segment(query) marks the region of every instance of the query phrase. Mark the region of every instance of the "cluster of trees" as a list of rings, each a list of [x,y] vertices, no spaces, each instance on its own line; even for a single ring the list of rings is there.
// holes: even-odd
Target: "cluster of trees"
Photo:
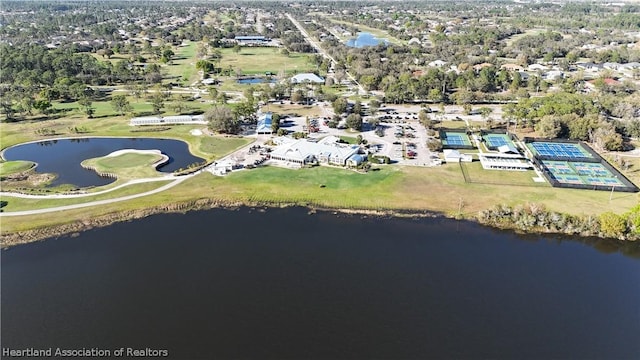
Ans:
[[[332,106],[336,115],[328,125],[331,127],[337,127],[339,122],[342,120],[341,114],[348,113],[346,117],[345,122],[347,127],[353,130],[360,131],[362,130],[363,121],[362,117],[363,113],[363,109],[362,105],[360,101],[356,101],[353,105],[349,103],[347,99],[343,97],[339,97],[332,102]]]
[[[536,231],[560,233],[585,236],[596,236],[612,238],[623,240],[640,240],[640,205],[636,206],[624,214],[616,214],[608,211],[598,216],[574,216],[545,209],[542,205],[533,203],[513,207],[506,205],[500,205],[488,210],[482,211],[478,214],[478,220],[485,224],[498,227],[513,228],[525,231]]]
[[[550,138],[566,138],[574,140],[591,141],[597,148],[613,151],[624,149],[624,137],[635,137],[640,136],[640,117],[635,115],[640,113],[640,97],[638,93],[628,97],[628,101],[615,100],[608,97],[594,97],[564,92],[542,97],[521,99],[517,102],[503,106],[504,118],[513,122],[518,126],[535,128],[539,136]],[[623,116],[616,119],[610,118],[611,112]]]

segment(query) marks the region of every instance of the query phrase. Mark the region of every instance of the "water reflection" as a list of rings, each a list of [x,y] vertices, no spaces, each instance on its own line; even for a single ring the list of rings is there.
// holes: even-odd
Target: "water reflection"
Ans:
[[[126,149],[137,149],[144,150],[157,149],[169,156],[169,161],[157,170],[169,173],[192,164],[203,161],[203,159],[192,155],[189,151],[187,143],[178,140],[147,138],[75,138],[71,139],[49,140],[15,146],[5,150],[4,155],[5,160],[26,160],[38,163],[37,171],[41,173],[55,173],[58,177],[48,186],[56,186],[64,184],[71,184],[77,187],[100,186],[116,181],[111,178],[100,177],[93,171],[82,168],[80,164],[86,159],[104,156],[117,150]]]

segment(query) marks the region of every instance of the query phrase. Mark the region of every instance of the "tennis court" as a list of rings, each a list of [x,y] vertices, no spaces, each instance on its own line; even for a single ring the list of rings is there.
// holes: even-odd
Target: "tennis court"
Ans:
[[[591,163],[543,160],[542,163],[551,177],[560,183],[569,184],[575,184],[591,186],[597,185],[606,186],[619,186],[623,187],[626,185],[621,181],[611,172],[599,163]]]
[[[534,154],[541,156],[555,158],[569,158],[573,159],[582,158],[592,158],[593,156],[581,146],[576,143],[566,143],[544,142],[531,142],[527,144]]]
[[[513,146],[513,143],[507,134],[486,134],[482,136],[489,150],[494,150],[504,145],[508,145]]]
[[[471,142],[467,134],[463,133],[447,132],[442,132],[441,135],[441,141],[444,146],[455,147],[472,147]]]

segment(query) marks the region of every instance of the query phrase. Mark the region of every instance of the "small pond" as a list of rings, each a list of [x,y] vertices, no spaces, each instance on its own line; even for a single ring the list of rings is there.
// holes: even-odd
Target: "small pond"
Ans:
[[[37,169],[38,173],[54,173],[59,176],[48,186],[56,186],[64,184],[71,184],[78,187],[99,186],[106,185],[116,180],[99,176],[93,171],[82,168],[81,162],[86,159],[104,156],[112,152],[123,149],[130,149],[147,150],[156,149],[169,156],[169,161],[157,169],[160,171],[169,173],[194,163],[201,162],[205,160],[190,154],[187,143],[178,140],[147,138],[75,138],[43,141],[23,144],[9,148],[4,151],[3,156],[6,160],[28,160],[38,163]]]
[[[382,43],[387,43],[386,39],[380,39],[376,37],[370,33],[364,32],[359,32],[356,39],[350,39],[346,42],[346,46],[359,48],[367,46],[375,46]]]
[[[247,78],[239,79],[238,78],[237,83],[242,84],[252,84],[271,83],[275,83],[277,80],[274,78],[265,78],[253,77],[251,78]]]

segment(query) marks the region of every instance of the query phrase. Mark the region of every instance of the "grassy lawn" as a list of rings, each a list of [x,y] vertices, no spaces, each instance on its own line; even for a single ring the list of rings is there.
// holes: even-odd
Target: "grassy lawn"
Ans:
[[[196,42],[190,42],[184,46],[179,46],[174,48],[175,56],[171,63],[165,66],[164,68],[169,76],[176,78],[182,85],[187,86],[198,80],[198,73],[195,67],[196,59],[195,60]]]
[[[0,162],[0,176],[4,176],[12,174],[26,171],[32,168],[36,164],[29,161],[7,161],[5,162]]]
[[[253,140],[246,138],[224,138],[216,137],[202,136],[198,138],[198,146],[199,150],[203,153],[214,154],[227,154],[232,152],[248,144]]]
[[[505,39],[505,42],[507,46],[511,46],[513,43],[526,36],[533,36],[538,35],[547,31],[546,29],[536,28],[532,29],[529,29],[524,32],[525,33],[513,35]]]
[[[357,144],[357,139],[356,137],[346,136],[339,136],[339,138],[349,144]]]
[[[537,177],[537,174],[533,170],[525,171],[512,171],[490,170],[484,170],[480,162],[478,160],[471,163],[460,163],[465,168],[472,183],[487,184],[504,185],[508,186],[513,185],[539,187],[551,187],[547,182],[539,183],[533,181],[533,177]]]
[[[134,184],[103,194],[93,196],[74,198],[52,199],[19,198],[9,197],[2,197],[3,201],[9,202],[3,209],[5,211],[19,211],[46,208],[70,205],[131,195],[148,191],[158,188],[168,183],[164,181],[155,181],[146,183]],[[61,218],[64,218],[66,212],[61,212],[60,218],[56,212],[47,214],[53,218],[58,218],[59,223],[65,223]],[[97,209],[92,208],[85,208],[83,211],[91,213]],[[3,227],[6,221],[11,222],[8,217],[2,219]]]
[[[640,198],[638,194],[616,193],[610,201],[610,192],[551,188],[544,186],[534,186],[469,184],[465,182],[458,164],[450,164],[435,168],[427,168],[388,166],[363,174],[341,169],[322,167],[309,169],[291,170],[272,167],[236,172],[224,177],[217,177],[207,173],[200,174],[165,192],[133,200],[96,207],[23,217],[2,218],[2,233],[11,232],[21,229],[35,228],[56,224],[62,224],[116,212],[135,210],[177,202],[208,198],[235,202],[256,201],[308,204],[341,208],[374,208],[428,210],[451,214],[457,213],[461,202],[464,215],[472,218],[478,211],[490,208],[497,204],[512,205],[530,203],[544,204],[548,209],[577,215],[588,214],[598,214],[608,211],[623,213],[638,203]]]
[[[444,128],[459,129],[466,129],[467,127],[465,122],[463,121],[457,121],[445,120],[440,122],[436,125],[436,129],[440,127]]]
[[[287,56],[280,53],[280,49],[275,47],[243,47],[239,53],[235,53],[231,48],[222,49],[222,59],[220,65],[221,68],[226,69],[231,66],[234,69],[242,69],[242,74],[249,75],[264,75],[265,72],[270,72],[274,74],[278,74],[282,71],[286,71],[287,74],[308,72],[315,70],[315,66],[309,62],[308,55],[300,53],[292,52]]]
[[[268,111],[282,115],[287,114],[298,114],[298,116],[320,117],[325,115],[321,107],[313,105],[284,104],[267,104],[263,109],[264,111]]]
[[[108,156],[84,160],[81,165],[92,167],[101,173],[110,173],[116,175],[118,179],[132,179],[139,178],[156,177],[160,175],[152,165],[161,160],[163,156],[159,154],[133,153],[125,153],[115,156]]]

